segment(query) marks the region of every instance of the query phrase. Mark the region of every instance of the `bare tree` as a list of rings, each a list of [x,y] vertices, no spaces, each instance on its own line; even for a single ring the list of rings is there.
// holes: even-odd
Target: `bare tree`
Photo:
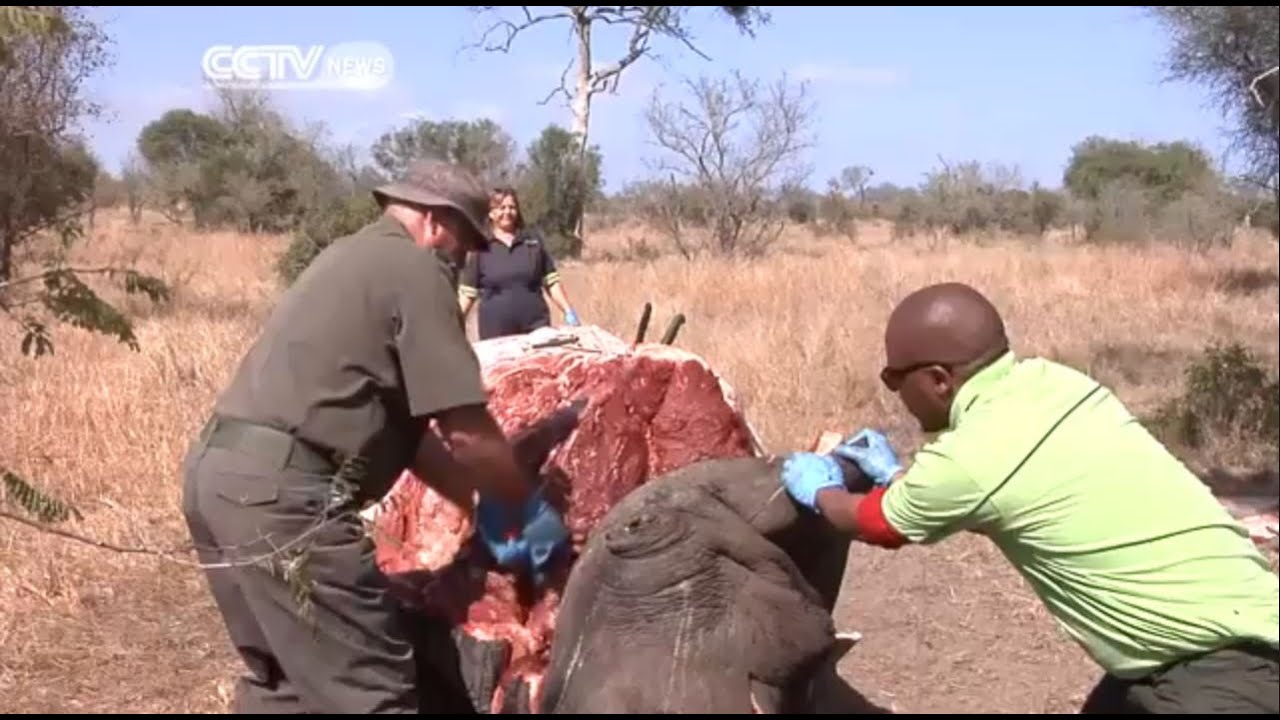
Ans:
[[[646,115],[654,144],[664,152],[655,164],[658,171],[689,184],[705,201],[712,250],[723,255],[753,255],[761,253],[776,240],[785,221],[770,197],[784,186],[803,184],[812,170],[802,159],[802,153],[813,145],[809,133],[812,111],[806,99],[807,85],[792,86],[785,77],[768,87],[734,72],[730,78],[717,80],[703,79],[686,84],[695,97],[692,106],[661,101],[655,93]]]
[[[615,95],[623,73],[643,57],[658,57],[653,43],[658,37],[676,41],[704,59],[710,58],[695,45],[693,35],[687,25],[688,12],[698,6],[564,6],[558,11],[536,14],[527,6],[520,6],[516,19],[502,18],[490,26],[483,35],[478,45],[486,51],[508,53],[519,35],[540,25],[552,23],[568,23],[575,42],[575,52],[562,71],[560,82],[540,103],[545,104],[557,96],[563,97],[572,114],[571,132],[577,140],[581,163],[586,163],[592,101],[597,95],[606,92]],[[629,29],[630,33],[625,47],[610,62],[600,63],[596,57],[597,43],[594,31],[599,26]],[[756,6],[715,6],[716,10],[732,19],[743,34],[754,36],[755,27],[769,23],[771,17]],[[497,12],[500,6],[479,6],[473,9],[483,13]],[[575,78],[571,90],[567,79],[572,70]],[[580,216],[577,221],[579,236],[582,228]]]
[[[125,196],[131,222],[136,225],[140,222],[143,209],[145,205],[144,191],[145,187],[145,170],[141,160],[135,151],[130,151],[127,156],[122,166],[121,177],[121,183]]]
[[[843,168],[840,175],[839,184],[843,189],[856,193],[859,198],[859,205],[864,207],[866,200],[866,188],[874,174],[874,170],[868,166],[860,165],[854,165]]]
[[[591,103],[595,96],[604,92],[615,94],[623,72],[643,57],[656,55],[652,45],[654,37],[664,37],[678,41],[704,59],[709,59],[694,43],[692,34],[685,23],[690,6],[567,6],[561,11],[535,15],[527,6],[520,6],[519,20],[500,19],[485,32],[480,44],[487,51],[508,53],[519,34],[543,23],[569,22],[576,45],[576,52],[562,72],[560,84],[543,100],[544,104],[558,95],[563,96],[571,108],[573,119],[571,130],[584,148],[588,135]],[[593,29],[599,25],[631,28],[626,47],[612,62],[598,64],[594,56]],[[754,35],[754,25],[768,23],[769,16],[753,6],[718,7],[733,19],[744,33]],[[570,71],[576,71],[572,90],[566,82]],[[479,6],[481,12],[493,12],[498,6]],[[499,40],[490,39],[492,35],[500,36]]]

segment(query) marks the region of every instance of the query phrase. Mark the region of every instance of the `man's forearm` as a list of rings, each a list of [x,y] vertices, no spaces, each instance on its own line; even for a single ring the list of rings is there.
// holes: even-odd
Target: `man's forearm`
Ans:
[[[515,504],[523,504],[532,494],[534,488],[532,482],[517,463],[511,448],[501,437],[495,438],[487,436],[451,437],[450,446],[454,460],[468,477],[469,483],[482,495]]]
[[[816,498],[816,504],[820,512],[834,527],[843,532],[858,535],[857,513],[859,505],[862,501],[862,497],[839,488],[830,488],[818,491]]]
[[[855,494],[842,489],[832,488],[818,491],[815,500],[821,514],[838,529],[852,535],[862,542],[888,548],[900,547],[908,541],[886,520],[881,503],[885,489],[876,487],[865,495]]]
[[[427,431],[422,438],[415,457],[413,470],[419,478],[449,500],[468,513],[472,510],[474,501],[473,493],[476,489],[474,479],[465,467],[456,461],[437,435],[431,431]]]
[[[416,464],[422,468],[423,478],[428,480],[433,472],[453,496],[477,491],[485,496],[511,503],[522,504],[532,495],[533,484],[517,461],[512,446],[484,407],[458,408],[442,415],[437,420],[442,438],[435,438],[433,433],[426,433],[419,448]]]

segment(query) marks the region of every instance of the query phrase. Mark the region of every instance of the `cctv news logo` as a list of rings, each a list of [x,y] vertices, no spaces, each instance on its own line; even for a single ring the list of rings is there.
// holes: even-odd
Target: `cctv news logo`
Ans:
[[[317,45],[218,45],[208,48],[202,56],[202,70],[208,82],[220,87],[244,88],[372,91],[387,86],[395,66],[390,52],[383,44],[371,42],[349,42],[331,46]]]

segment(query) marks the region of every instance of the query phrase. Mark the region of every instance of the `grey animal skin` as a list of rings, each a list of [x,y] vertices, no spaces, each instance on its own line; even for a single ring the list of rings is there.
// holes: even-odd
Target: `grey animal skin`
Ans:
[[[617,504],[595,529],[574,566],[560,606],[540,710],[543,714],[594,713],[746,713],[813,712],[809,697],[815,675],[824,667],[834,674],[833,653],[843,650],[830,616],[842,583],[850,541],[823,519],[793,502],[780,481],[781,458],[747,458],[702,461],[650,481]]]

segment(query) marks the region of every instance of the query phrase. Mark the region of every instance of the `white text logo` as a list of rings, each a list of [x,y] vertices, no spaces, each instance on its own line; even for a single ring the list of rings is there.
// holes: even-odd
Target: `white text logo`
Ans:
[[[365,91],[381,89],[389,83],[395,66],[390,52],[383,44],[370,42],[350,42],[331,46],[317,45],[216,45],[207,49],[202,56],[202,70],[207,80],[216,86],[245,88],[347,90]]]

